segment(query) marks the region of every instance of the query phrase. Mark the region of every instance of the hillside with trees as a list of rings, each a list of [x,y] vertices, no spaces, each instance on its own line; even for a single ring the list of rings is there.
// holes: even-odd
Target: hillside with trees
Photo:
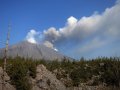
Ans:
[[[109,57],[111,58],[104,57],[100,57],[95,59],[87,60],[83,58],[82,58],[79,60],[71,61],[65,58],[61,61],[55,60],[51,61],[39,60],[26,59],[18,57],[15,58],[9,58],[7,61],[7,73],[10,77],[10,84],[14,85],[15,86],[17,90],[31,90],[32,88],[32,83],[29,82],[29,78],[35,79],[37,74],[36,69],[38,65],[44,65],[46,68],[48,70],[53,74],[57,77],[56,78],[64,84],[66,88],[76,87],[89,86],[99,86],[99,85],[111,88],[107,90],[115,90],[120,89],[120,58],[118,57]],[[3,59],[0,59],[0,65],[2,68],[3,64]],[[48,79],[47,83],[50,84],[50,82]]]

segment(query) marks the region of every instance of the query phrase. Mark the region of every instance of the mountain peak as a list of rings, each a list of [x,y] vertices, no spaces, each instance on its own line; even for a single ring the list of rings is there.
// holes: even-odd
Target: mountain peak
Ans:
[[[10,46],[8,50],[8,56],[13,57],[14,57],[18,56],[26,58],[31,58],[36,60],[37,58],[37,60],[41,59],[48,60],[57,60],[55,59],[60,60],[61,60],[65,57],[67,57],[61,54],[62,53],[57,52],[54,50],[45,46],[46,45],[40,44],[31,43],[27,41],[23,41],[19,43],[14,45]],[[5,48],[1,49],[0,50],[0,57],[3,57],[4,56],[4,52]]]

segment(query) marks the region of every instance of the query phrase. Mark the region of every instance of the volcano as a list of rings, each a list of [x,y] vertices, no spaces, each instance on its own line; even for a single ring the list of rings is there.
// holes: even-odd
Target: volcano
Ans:
[[[13,58],[19,56],[23,58],[32,58],[34,60],[38,60],[42,59],[47,60],[58,60],[59,61],[65,58],[70,59],[72,59],[62,54],[58,51],[52,50],[54,49],[49,48],[42,44],[34,44],[27,41],[23,41],[19,43],[11,46],[9,46],[8,51],[8,57],[12,57]],[[0,57],[3,58],[4,56],[4,54],[5,48],[1,48],[0,51]]]

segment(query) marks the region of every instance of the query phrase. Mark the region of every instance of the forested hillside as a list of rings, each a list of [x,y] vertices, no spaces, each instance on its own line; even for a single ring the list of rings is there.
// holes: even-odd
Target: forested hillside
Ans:
[[[83,58],[82,58],[79,60],[73,61],[67,60],[65,57],[61,62],[56,60],[52,61],[38,60],[26,59],[18,57],[14,58],[15,59],[9,58],[7,61],[7,72],[10,77],[11,81],[10,83],[16,87],[17,89],[18,90],[31,90],[32,86],[30,82],[29,81],[29,77],[33,78],[33,80],[36,76],[36,67],[41,64],[42,64],[57,77],[57,79],[61,81],[66,87],[77,87],[83,85],[91,86],[95,86],[102,85],[108,87],[120,87],[120,58],[116,57],[112,57],[108,58],[106,57],[98,58],[90,60],[86,60]],[[0,65],[3,66],[3,59],[0,60]],[[49,81],[48,84],[50,83]]]

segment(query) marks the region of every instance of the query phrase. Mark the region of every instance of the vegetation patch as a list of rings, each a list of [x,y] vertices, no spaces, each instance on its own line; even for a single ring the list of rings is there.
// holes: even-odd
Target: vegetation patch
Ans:
[[[49,70],[54,73],[59,80],[60,80],[68,87],[78,86],[82,84],[83,83],[87,85],[94,86],[102,84],[104,84],[107,86],[119,87],[120,85],[120,58],[114,57],[108,58],[106,57],[98,58],[90,60],[86,60],[83,58],[79,59],[81,60],[71,61],[66,59],[66,58],[61,61],[62,62],[55,60],[51,61],[39,60],[26,59],[18,57],[14,58],[15,59],[9,58],[7,61],[7,72],[11,79],[11,84],[15,85],[17,89],[18,90],[31,90],[32,86],[30,82],[29,81],[30,77],[35,78],[36,76],[36,69],[37,65],[42,64],[46,66],[48,70]],[[3,65],[3,61],[1,58],[0,63],[1,67]],[[50,81],[48,79],[47,84],[50,85]]]

